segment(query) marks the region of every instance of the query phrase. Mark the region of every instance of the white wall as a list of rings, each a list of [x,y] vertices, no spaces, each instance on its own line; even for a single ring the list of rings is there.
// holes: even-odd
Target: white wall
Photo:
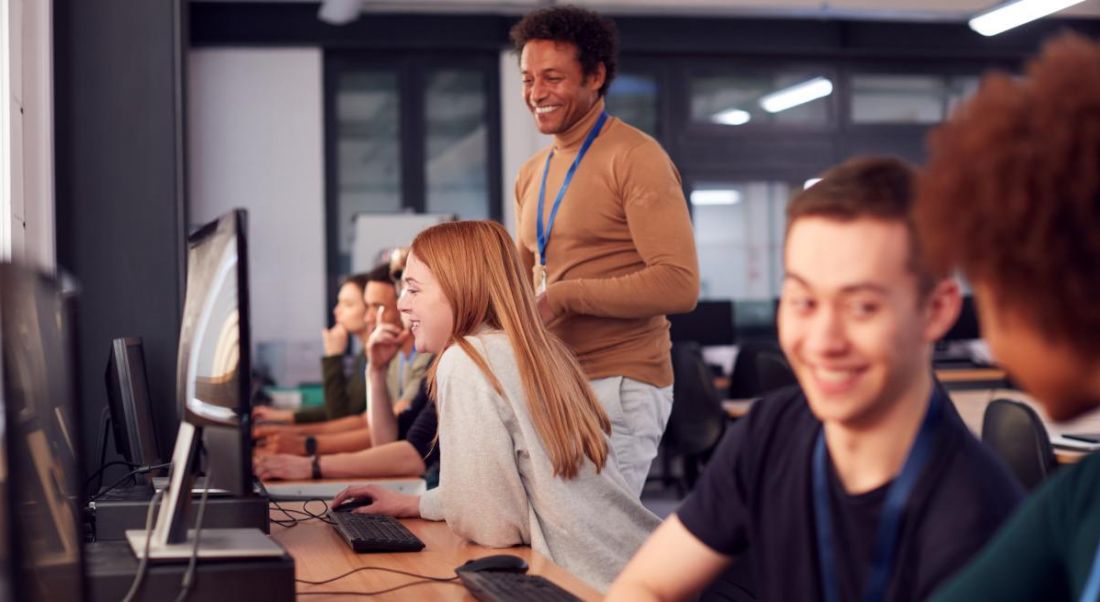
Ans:
[[[0,0],[0,74],[0,259],[14,259],[49,270],[56,264],[55,243],[53,170],[52,35],[52,0]]]
[[[501,51],[500,61],[501,119],[502,145],[502,178],[503,222],[510,232],[515,236],[515,219],[514,192],[516,175],[525,161],[539,150],[549,145],[553,138],[539,133],[522,97],[522,81],[516,56],[511,50]]]
[[[252,341],[258,350],[257,362],[275,361],[274,370],[291,386],[302,380],[319,381],[320,329],[326,325],[323,143],[322,56],[320,49],[196,49],[189,54],[189,170],[190,220],[195,226],[237,206],[249,209]],[[280,341],[278,348],[264,347],[270,341]]]

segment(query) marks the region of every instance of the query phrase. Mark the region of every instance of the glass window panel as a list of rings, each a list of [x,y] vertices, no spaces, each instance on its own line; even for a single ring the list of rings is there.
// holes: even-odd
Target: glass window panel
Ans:
[[[475,70],[448,69],[428,72],[425,85],[426,185],[426,208],[429,213],[442,213],[455,214],[464,219],[485,219],[489,217],[488,136],[486,88],[484,74]]]
[[[346,273],[350,268],[350,256],[353,240],[353,215],[362,212],[398,212],[401,206],[400,133],[399,101],[396,72],[381,70],[363,70],[343,73],[339,79],[336,93],[338,173],[338,249],[340,257],[339,273]]]
[[[832,79],[820,73],[802,72],[777,72],[769,74],[752,73],[716,76],[696,76],[691,79],[690,100],[692,120],[698,123],[722,123],[733,126],[747,124],[793,124],[824,125],[830,122],[829,105],[834,83]]]
[[[706,182],[697,184],[691,192],[696,243],[700,262],[701,299],[770,300],[778,296],[782,278],[782,249],[784,229],[784,213],[792,186],[784,182]]]
[[[885,75],[866,74],[852,76],[852,101],[851,114],[853,122],[862,124],[885,123],[934,124],[943,120],[946,101],[946,81],[942,76]]]
[[[981,78],[978,76],[956,76],[948,78],[948,114],[950,114],[960,102],[967,99],[977,92]]]
[[[657,97],[658,87],[655,77],[643,75],[620,73],[616,77],[608,91],[606,100],[608,112],[616,117],[656,138],[657,137],[658,103]]]

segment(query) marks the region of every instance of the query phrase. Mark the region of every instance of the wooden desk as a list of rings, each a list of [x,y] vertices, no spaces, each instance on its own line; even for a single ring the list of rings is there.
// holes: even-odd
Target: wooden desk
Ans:
[[[330,525],[314,520],[302,522],[291,528],[272,524],[271,535],[288,550],[295,560],[296,578],[317,581],[334,577],[359,567],[372,566],[391,568],[434,577],[450,577],[455,575],[454,568],[471,559],[497,554],[509,554],[523,557],[530,566],[529,573],[540,575],[587,601],[602,600],[601,594],[548,559],[527,547],[500,549],[488,548],[470,543],[454,534],[445,523],[413,519],[402,519],[402,523],[425,543],[425,550],[413,553],[355,554]],[[368,592],[386,589],[415,581],[413,577],[378,571],[365,570],[325,585],[296,584],[300,599],[310,602],[344,601],[348,596],[300,595],[306,592]],[[384,601],[413,600],[456,601],[476,601],[457,580],[455,582],[420,584],[371,598]],[[302,503],[283,503],[282,507],[301,510]],[[281,512],[272,509],[271,518],[285,520]],[[319,513],[322,505],[314,503],[309,507]]]
[[[998,388],[1005,386],[1006,373],[998,368],[940,368],[935,370],[936,377],[947,387],[951,388],[957,385],[965,387],[979,385]]]

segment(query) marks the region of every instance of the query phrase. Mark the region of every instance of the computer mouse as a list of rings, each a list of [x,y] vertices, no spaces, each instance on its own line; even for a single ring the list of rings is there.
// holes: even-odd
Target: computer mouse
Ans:
[[[509,572],[524,573],[528,570],[528,566],[526,562],[523,558],[517,556],[504,554],[498,554],[470,560],[456,569],[456,571],[481,572],[482,571],[502,571]]]
[[[346,500],[339,505],[332,508],[333,511],[340,512],[348,512],[360,507],[366,506],[373,503],[373,498],[366,496]]]

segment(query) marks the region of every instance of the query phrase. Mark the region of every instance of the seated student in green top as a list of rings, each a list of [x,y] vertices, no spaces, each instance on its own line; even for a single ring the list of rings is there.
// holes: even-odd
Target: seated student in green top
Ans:
[[[929,166],[922,179],[917,211],[918,227],[930,256],[945,267],[959,266],[973,285],[982,330],[996,361],[1057,420],[1072,418],[1100,406],[1100,44],[1071,34],[1050,42],[1021,79],[1004,73],[986,77],[977,94],[931,135]],[[1033,494],[974,561],[933,596],[937,601],[1010,600],[1072,601],[1100,599],[1100,455],[1094,454],[1073,467],[1063,467]]]

